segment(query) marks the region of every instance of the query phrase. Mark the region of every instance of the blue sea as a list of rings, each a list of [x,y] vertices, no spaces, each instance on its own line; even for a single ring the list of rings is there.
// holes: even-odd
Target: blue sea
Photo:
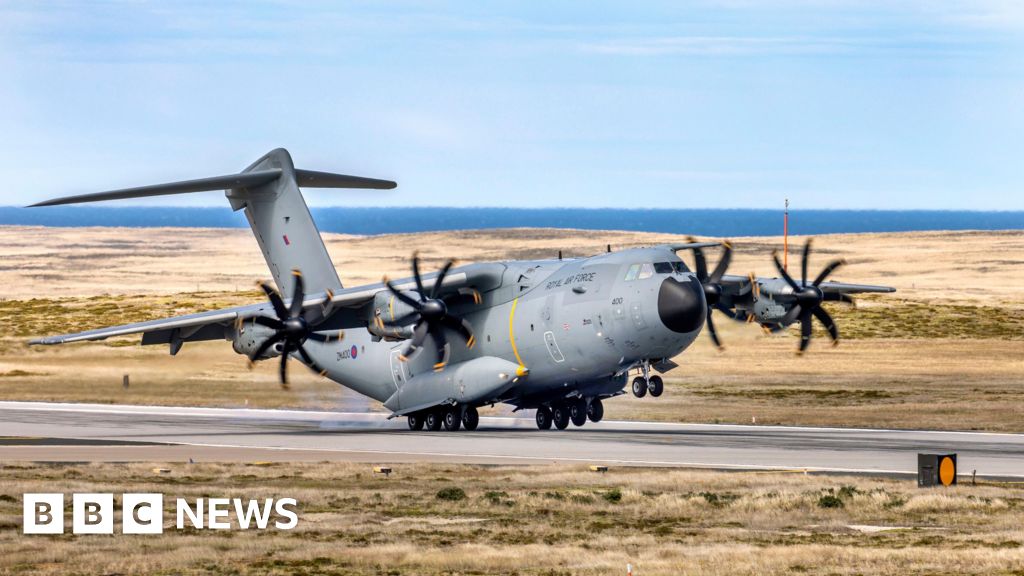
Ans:
[[[775,210],[731,209],[652,209],[510,208],[360,208],[327,207],[311,209],[320,231],[368,235],[430,231],[518,227],[540,227],[639,231],[716,236],[776,235],[782,232],[782,212]],[[989,230],[1024,229],[1024,212],[944,211],[790,210],[790,231],[794,234],[811,234],[945,230]],[[0,225],[34,225],[72,227],[89,226],[170,227],[248,227],[242,213],[219,207],[116,207],[60,206],[40,208],[0,207]]]

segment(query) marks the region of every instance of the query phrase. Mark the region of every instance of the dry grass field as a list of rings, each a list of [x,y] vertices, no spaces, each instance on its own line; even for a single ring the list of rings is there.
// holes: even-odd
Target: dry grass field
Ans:
[[[555,575],[623,574],[629,562],[637,575],[914,574],[1020,574],[1024,569],[1023,488],[1019,486],[969,486],[921,490],[908,481],[777,473],[734,473],[680,470],[613,469],[604,475],[566,466],[490,467],[426,464],[397,466],[389,479],[374,474],[368,464],[288,464],[267,465],[167,464],[170,474],[153,474],[153,464],[4,465],[0,477],[0,574],[209,574],[454,575],[458,574]],[[41,490],[72,492],[116,492],[164,492],[166,532],[160,536],[27,536],[20,534],[21,493]],[[295,531],[257,530],[206,531],[174,529],[173,498],[211,497],[297,498],[300,521]]]
[[[607,402],[607,417],[703,422],[739,422],[1023,431],[1024,415],[1024,232],[934,232],[819,236],[811,269],[816,271],[832,258],[845,257],[850,263],[835,276],[837,280],[893,285],[898,293],[863,299],[857,309],[832,307],[845,341],[834,349],[824,337],[813,342],[810,354],[797,358],[793,335],[764,336],[756,327],[718,320],[728,349],[720,353],[704,338],[677,359],[682,367],[668,374],[666,394],[659,399],[623,397]],[[56,347],[26,347],[27,338],[259,301],[253,282],[269,275],[249,230],[0,227],[0,244],[6,255],[0,268],[0,327],[0,398],[10,399],[376,410],[379,406],[301,370],[293,370],[294,388],[288,393],[277,388],[273,365],[246,371],[245,361],[224,342],[189,344],[173,359],[163,347],[141,348],[136,337]],[[429,269],[451,255],[463,262],[554,256],[560,248],[567,257],[600,252],[608,242],[614,249],[681,240],[676,236],[622,232],[518,229],[359,237],[328,234],[324,237],[344,283],[349,286],[407,274],[410,245],[419,247]],[[732,272],[771,275],[770,250],[781,246],[781,238],[738,238]],[[131,375],[131,388],[121,388],[122,374]]]

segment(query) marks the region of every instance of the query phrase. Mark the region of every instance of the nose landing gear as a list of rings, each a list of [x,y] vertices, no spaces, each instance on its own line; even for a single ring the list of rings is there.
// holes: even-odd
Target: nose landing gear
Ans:
[[[664,390],[664,384],[663,380],[659,375],[650,375],[650,360],[645,360],[641,365],[642,375],[635,377],[632,381],[631,387],[633,395],[638,398],[642,398],[649,392],[652,397],[660,397]]]

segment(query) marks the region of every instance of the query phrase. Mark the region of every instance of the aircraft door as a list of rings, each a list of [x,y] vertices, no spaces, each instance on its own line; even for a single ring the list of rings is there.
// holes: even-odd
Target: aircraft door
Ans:
[[[406,366],[407,363],[400,360],[402,349],[402,345],[391,350],[389,358],[391,374],[396,391],[404,386],[408,379],[408,374]]]

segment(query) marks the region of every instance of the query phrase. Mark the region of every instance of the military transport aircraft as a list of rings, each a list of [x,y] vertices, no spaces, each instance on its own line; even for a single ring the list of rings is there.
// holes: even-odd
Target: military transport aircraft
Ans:
[[[499,402],[535,411],[538,429],[601,421],[604,399],[623,394],[631,370],[639,372],[630,385],[635,396],[661,396],[664,382],[658,374],[676,366],[671,359],[691,345],[705,326],[716,345],[720,345],[712,318],[713,310],[777,331],[799,321],[801,353],[811,343],[811,317],[819,319],[835,342],[839,334],[822,301],[853,302],[850,293],[893,292],[894,288],[824,281],[842,262],[830,262],[813,280],[808,281],[809,242],[804,248],[800,280],[791,277],[774,256],[781,279],[726,275],[732,248],[724,242],[720,262],[709,272],[704,251],[718,243],[688,242],[602,253],[584,258],[478,263],[455,268],[450,260],[436,273],[423,273],[414,254],[410,278],[344,289],[298,187],[391,189],[395,182],[296,169],[287,150],[275,149],[238,174],[62,198],[36,204],[43,206],[224,189],[232,209],[244,211],[277,285],[261,284],[269,302],[33,340],[32,344],[60,344],[142,333],[142,345],[167,344],[175,356],[185,342],[226,339],[252,362],[280,357],[280,381],[287,388],[287,361],[290,356],[329,379],[379,401],[395,416],[407,416],[410,429],[477,429],[478,407]],[[677,254],[685,249],[695,252],[695,270],[691,270]]]

